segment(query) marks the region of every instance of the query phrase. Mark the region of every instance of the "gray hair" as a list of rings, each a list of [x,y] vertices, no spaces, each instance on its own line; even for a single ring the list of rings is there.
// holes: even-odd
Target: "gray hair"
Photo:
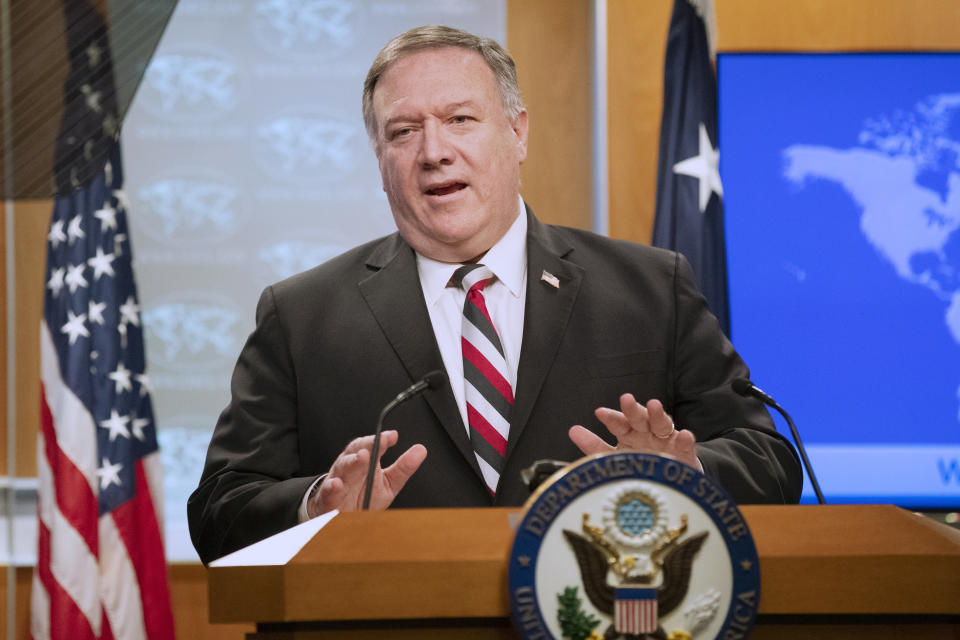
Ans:
[[[505,112],[509,120],[513,121],[524,109],[517,78],[515,63],[505,49],[497,42],[489,38],[477,36],[461,30],[445,26],[431,25],[415,28],[395,37],[378,53],[369,70],[364,83],[362,102],[363,119],[369,137],[376,145],[377,125],[373,104],[373,95],[378,81],[391,66],[405,55],[421,50],[448,47],[457,47],[473,51],[481,55],[495,77]]]

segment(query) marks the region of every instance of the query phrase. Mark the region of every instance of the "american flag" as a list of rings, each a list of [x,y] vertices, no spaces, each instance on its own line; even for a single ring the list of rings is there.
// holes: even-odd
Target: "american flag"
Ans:
[[[648,634],[653,633],[658,629],[657,590],[653,588],[639,587],[615,587],[615,598],[614,625],[617,632],[624,634]]]
[[[161,468],[145,363],[140,311],[133,276],[120,155],[113,75],[104,19],[84,0],[64,0],[70,66],[56,160],[57,195],[48,236],[44,313],[41,330],[41,427],[38,445],[38,558],[31,591],[31,632],[33,639],[166,639],[175,637],[162,538]]]

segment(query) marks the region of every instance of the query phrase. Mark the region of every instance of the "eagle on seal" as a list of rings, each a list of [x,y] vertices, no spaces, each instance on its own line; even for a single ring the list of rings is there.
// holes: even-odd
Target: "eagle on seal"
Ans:
[[[612,558],[610,545],[605,543],[585,524],[585,531],[591,535],[591,539],[568,529],[563,530],[564,536],[573,549],[579,566],[586,595],[598,611],[613,617],[616,587],[608,583],[608,574],[612,568],[624,579],[624,572],[618,571],[614,564],[620,565],[618,558]],[[657,604],[658,616],[667,615],[681,604],[688,591],[694,558],[703,545],[709,532],[705,531],[680,542],[672,541],[659,563],[663,579],[657,590]],[[652,634],[622,634],[611,624],[603,636],[605,640],[624,638],[631,640],[668,640],[668,636],[660,624]],[[629,577],[630,586],[647,586],[652,583],[653,575]]]

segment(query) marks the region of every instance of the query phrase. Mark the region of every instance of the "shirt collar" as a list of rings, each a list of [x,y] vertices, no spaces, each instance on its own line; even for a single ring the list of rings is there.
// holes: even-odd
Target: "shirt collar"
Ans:
[[[518,214],[515,221],[504,235],[483,257],[480,262],[489,268],[514,297],[520,297],[527,265],[526,237],[527,233],[527,219],[522,198],[518,198]],[[417,265],[427,305],[432,306],[439,299],[455,270],[462,265],[441,262],[428,258],[417,253]]]

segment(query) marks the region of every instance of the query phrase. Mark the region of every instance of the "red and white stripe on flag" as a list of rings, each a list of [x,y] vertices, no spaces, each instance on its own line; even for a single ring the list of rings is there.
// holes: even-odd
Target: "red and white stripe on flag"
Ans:
[[[174,637],[162,537],[161,469],[158,450],[138,460],[134,472],[135,496],[101,517],[98,500],[99,483],[95,424],[84,406],[60,378],[59,364],[46,322],[42,328],[42,366],[41,431],[38,441],[38,554],[31,595],[31,633],[33,640],[58,639],[166,639]]]
[[[614,625],[617,632],[627,634],[639,634],[655,632],[658,626],[657,613],[657,590],[653,588],[639,587],[616,587],[615,592],[615,606]]]

